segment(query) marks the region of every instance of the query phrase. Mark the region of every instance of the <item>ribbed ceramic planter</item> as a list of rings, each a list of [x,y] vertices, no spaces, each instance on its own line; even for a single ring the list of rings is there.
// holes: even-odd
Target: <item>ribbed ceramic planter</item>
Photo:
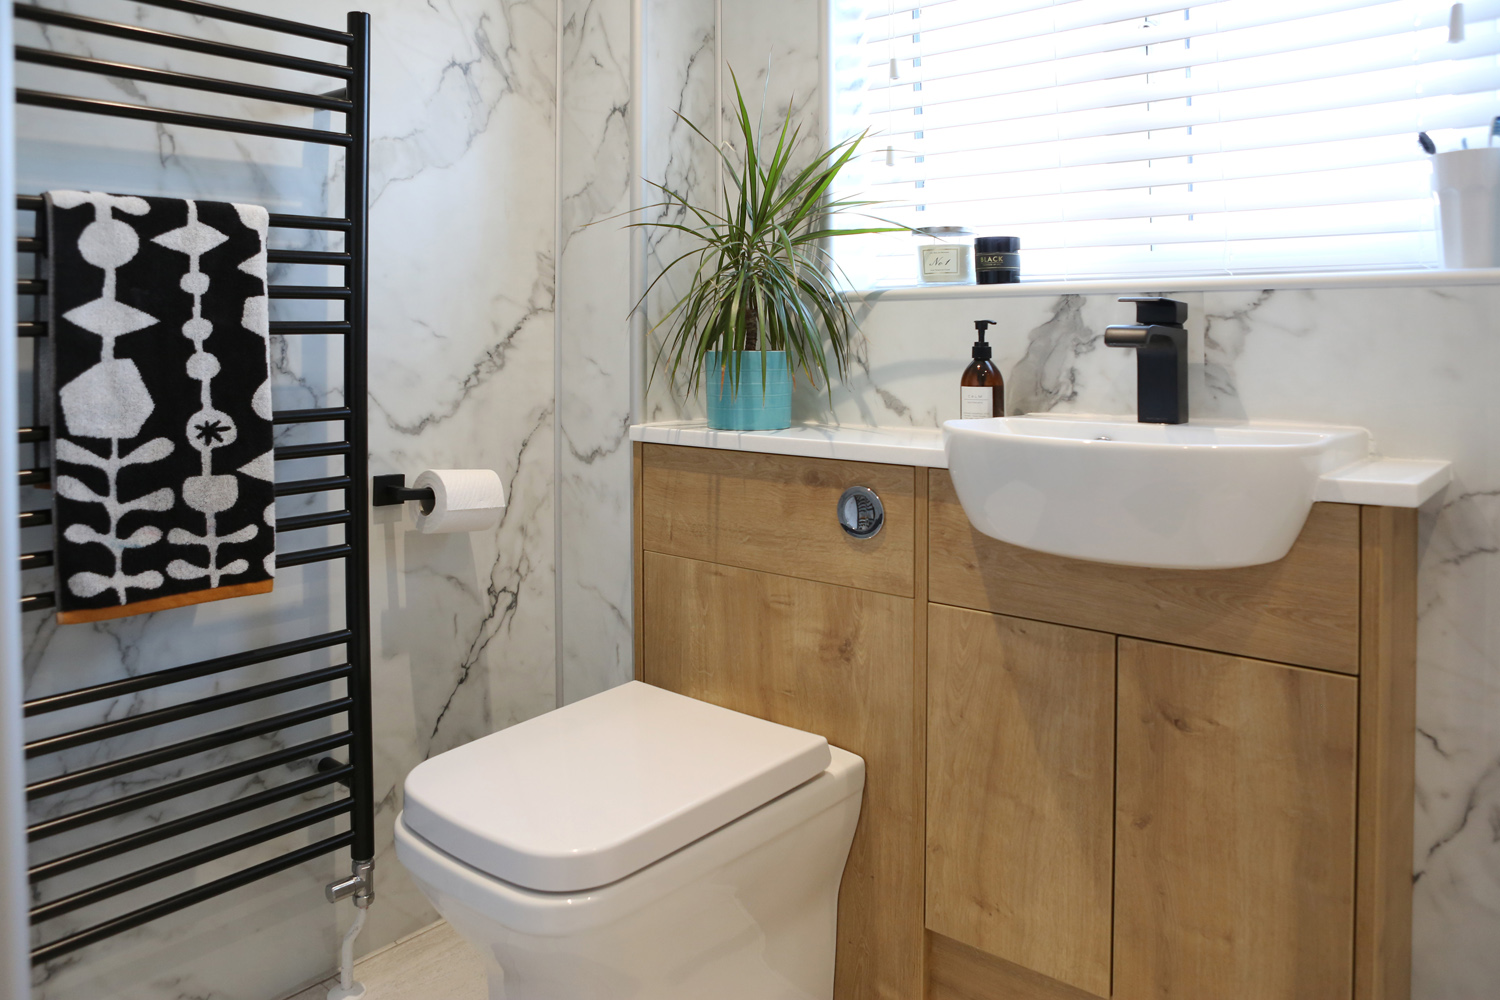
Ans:
[[[792,382],[785,351],[750,351],[741,353],[738,386],[733,385],[731,369],[721,369],[721,352],[709,351],[705,359],[704,383],[707,395],[708,421],[710,428],[725,430],[772,430],[790,427]]]

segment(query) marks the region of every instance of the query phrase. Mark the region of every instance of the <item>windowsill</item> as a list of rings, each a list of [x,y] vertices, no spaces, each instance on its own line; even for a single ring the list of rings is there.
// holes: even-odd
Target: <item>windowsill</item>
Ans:
[[[1420,270],[1227,275],[1031,281],[993,285],[953,284],[909,286],[846,292],[849,299],[868,301],[1051,295],[1119,294],[1284,289],[1426,287],[1500,285],[1500,268],[1463,270],[1425,269]]]

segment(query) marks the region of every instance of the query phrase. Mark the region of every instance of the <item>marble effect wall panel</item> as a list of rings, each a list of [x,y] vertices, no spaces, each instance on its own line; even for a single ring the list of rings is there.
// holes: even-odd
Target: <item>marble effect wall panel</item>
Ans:
[[[647,147],[646,180],[666,184],[707,207],[718,207],[720,196],[720,164],[709,144],[692,135],[671,111],[679,111],[737,159],[744,144],[736,118],[734,81],[737,76],[751,119],[764,124],[767,144],[774,145],[776,129],[787,119],[802,129],[797,162],[804,163],[823,142],[821,62],[819,56],[822,4],[782,0],[762,4],[714,3],[704,0],[678,5],[647,0],[647,102],[644,131]],[[689,392],[686,371],[673,381],[663,367],[650,379],[646,403],[648,420],[685,419],[704,416],[702,391]],[[652,238],[647,280],[690,245],[676,234],[655,234]],[[652,326],[685,288],[683,279],[668,279],[647,306]],[[658,334],[649,341],[648,365],[655,361],[662,339]],[[678,212],[669,221],[684,221]]]
[[[563,0],[561,24],[560,139],[558,347],[560,368],[558,478],[561,531],[558,540],[560,698],[568,703],[631,679],[633,673],[631,452],[628,439],[631,410],[630,254],[637,237],[627,227],[632,185],[631,0]]]
[[[415,928],[434,916],[395,862],[390,833],[405,773],[425,757],[553,707],[555,694],[553,545],[554,462],[555,4],[502,0],[376,1],[373,93],[370,434],[375,473],[457,465],[496,467],[506,484],[511,503],[497,531],[469,536],[422,536],[383,520],[372,531],[372,591],[380,896],[360,946],[366,951]],[[344,863],[329,857],[85,950],[36,972],[38,1000],[109,996],[144,1000],[204,996],[266,1000],[327,972],[349,909],[324,904],[320,888]],[[70,186],[260,202],[278,212],[339,212],[340,156],[302,145],[24,109],[19,118],[19,176],[23,191]],[[338,575],[326,566],[284,570],[274,594],[95,625],[59,628],[31,615],[26,638],[28,694],[41,694],[306,634],[340,621]],[[278,407],[337,403],[338,344],[288,338],[273,347]],[[36,84],[109,98],[233,114],[264,115],[266,107],[124,82],[53,77]],[[80,0],[51,6],[251,45],[268,44],[263,33],[130,5]],[[283,668],[256,668],[180,689],[96,706],[49,725],[117,718],[273,675]],[[30,32],[28,43],[113,58],[142,60],[139,48],[50,29]],[[256,10],[342,27],[344,3],[261,0]],[[182,764],[188,772],[329,732],[325,723]],[[325,826],[173,881],[176,890],[332,831]],[[139,787],[123,781],[40,802],[34,818],[46,818]],[[152,822],[262,787],[256,778],[153,812]],[[70,768],[144,747],[141,736],[74,753],[62,762]],[[242,78],[289,87],[309,86],[305,78],[247,66]],[[172,52],[161,64],[191,73],[217,70],[198,56]],[[325,59],[337,54],[314,43],[291,41],[284,49]],[[325,281],[323,272],[300,268],[279,276],[295,282]],[[317,475],[321,464],[308,462],[282,474]],[[333,692],[313,692],[275,707],[305,704]],[[289,778],[310,773],[311,760],[286,768]],[[312,125],[315,116],[294,112],[281,120]],[[311,796],[292,805],[299,812],[327,799]],[[103,832],[113,835],[137,828],[122,820]],[[321,544],[310,532],[287,546]],[[250,818],[263,823],[285,813],[266,811]],[[281,245],[318,246],[315,238]]]
[[[718,204],[719,160],[711,144],[693,133],[682,119],[692,122],[714,142],[720,138],[712,126],[719,114],[717,94],[719,53],[717,12],[714,0],[643,0],[645,22],[644,83],[641,112],[644,148],[644,205],[655,206],[665,198],[651,183],[663,185],[698,204]],[[662,337],[658,334],[648,336],[645,350],[649,384],[644,418],[655,420],[704,414],[701,395],[687,392],[690,373],[682,369],[674,380],[667,361],[660,353]],[[663,268],[693,245],[679,234],[664,230],[649,230],[645,239],[646,281],[655,281]],[[644,305],[647,325],[652,329],[686,290],[687,269],[680,268],[659,283]],[[680,207],[647,208],[641,213],[644,220],[685,224],[691,220]]]
[[[763,142],[773,147],[782,121],[790,120],[794,129],[801,129],[796,163],[805,163],[825,142],[822,118],[822,85],[819,46],[821,35],[822,4],[787,0],[771,0],[765,3],[747,4],[723,3],[721,56],[724,64],[722,123],[725,137],[737,151],[742,145],[737,120],[733,80],[737,78],[752,120],[763,123]]]

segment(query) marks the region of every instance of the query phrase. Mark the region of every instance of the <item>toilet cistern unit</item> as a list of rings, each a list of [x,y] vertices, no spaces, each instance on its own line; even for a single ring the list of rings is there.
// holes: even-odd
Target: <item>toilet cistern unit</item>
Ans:
[[[815,736],[637,682],[631,682],[434,757],[415,768],[405,782],[405,809],[396,822],[397,856],[435,907],[486,959],[491,1000],[828,1000],[832,997],[838,889],[860,810],[864,761]]]

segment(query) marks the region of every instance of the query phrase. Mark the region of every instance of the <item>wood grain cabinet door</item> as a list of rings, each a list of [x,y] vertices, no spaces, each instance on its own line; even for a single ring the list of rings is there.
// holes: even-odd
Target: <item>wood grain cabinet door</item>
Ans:
[[[1346,1000],[1352,992],[1358,682],[1353,677],[1121,638],[1119,665],[1114,983],[1116,1000]]]
[[[901,466],[649,444],[641,449],[641,540],[645,550],[906,597],[914,597],[915,523],[915,470]],[[839,526],[837,504],[846,487],[867,486],[880,497],[886,515],[883,529],[871,539],[853,539]]]
[[[928,716],[927,926],[935,932],[1100,997],[1110,994],[1115,692],[1115,638],[1108,634],[938,605],[929,605]]]
[[[1218,570],[1174,570],[1122,566],[1060,557],[1008,544],[983,535],[968,521],[946,470],[930,473],[930,601],[1275,661],[1354,674],[1359,672],[1361,539],[1360,508],[1350,504],[1315,503],[1292,550],[1281,560],[1266,565]]]
[[[644,556],[644,681],[711,703],[825,736],[829,742],[865,758],[866,772],[861,818],[843,875],[839,908],[835,1000],[914,1000],[922,995],[922,886],[921,703],[914,656],[913,600],[647,551]]]

